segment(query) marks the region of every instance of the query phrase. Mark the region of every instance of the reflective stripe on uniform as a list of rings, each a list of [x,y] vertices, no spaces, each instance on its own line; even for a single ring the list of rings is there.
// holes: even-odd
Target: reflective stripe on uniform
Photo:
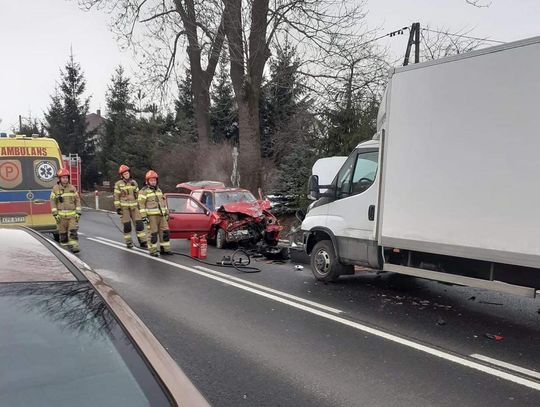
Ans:
[[[136,201],[123,201],[119,203],[121,207],[136,207],[138,206],[138,202]],[[116,203],[115,204],[116,206]]]
[[[56,195],[53,191],[51,194],[51,198],[55,199],[54,198],[62,196],[63,197],[73,197],[77,196],[77,194],[72,192],[65,192],[57,194]]]
[[[160,209],[158,208],[154,208],[152,209],[148,209],[144,211],[149,215],[162,215],[162,213]]]
[[[72,210],[60,210],[58,214],[59,214],[60,217],[73,217],[77,215],[76,211]]]

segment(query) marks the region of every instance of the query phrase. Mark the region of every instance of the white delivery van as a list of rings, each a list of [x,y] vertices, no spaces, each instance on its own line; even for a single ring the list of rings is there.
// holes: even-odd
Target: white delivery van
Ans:
[[[320,185],[317,174],[310,177],[310,196],[314,200],[302,224],[306,252],[310,254],[313,273],[317,279],[331,281],[344,274],[354,274],[354,265],[363,265],[382,270],[464,285],[486,288],[533,297],[540,286],[540,89],[540,36],[525,40],[434,61],[393,69],[378,116],[378,131],[372,140],[358,145],[333,178],[331,185]]]

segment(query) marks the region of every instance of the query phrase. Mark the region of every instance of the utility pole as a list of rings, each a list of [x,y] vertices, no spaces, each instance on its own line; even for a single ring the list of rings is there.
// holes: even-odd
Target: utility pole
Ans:
[[[23,116],[19,115],[19,133],[23,132],[22,131],[22,117]]]
[[[407,66],[409,63],[410,53],[414,44],[415,50],[415,56],[414,63],[419,63],[420,55],[420,23],[416,22],[418,23],[413,23],[410,30],[410,34],[408,42],[405,56],[403,66]]]

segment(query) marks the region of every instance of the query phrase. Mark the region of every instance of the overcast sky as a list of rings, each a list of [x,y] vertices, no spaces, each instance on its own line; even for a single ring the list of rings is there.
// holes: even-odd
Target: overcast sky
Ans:
[[[11,130],[18,122],[18,115],[42,118],[59,77],[59,69],[65,65],[72,46],[75,58],[82,66],[87,82],[87,95],[91,96],[91,111],[98,109],[105,111],[105,93],[115,66],[123,64],[128,73],[133,73],[136,67],[129,52],[121,52],[112,33],[108,29],[108,16],[100,11],[83,12],[78,8],[75,0],[0,0],[0,115],[0,130]],[[417,21],[424,26],[445,27],[454,32],[464,28],[474,28],[472,35],[503,41],[509,41],[540,35],[538,20],[540,13],[540,0],[492,0],[489,8],[478,9],[466,4],[465,0],[367,0],[368,15],[367,20],[370,27],[380,29],[381,34],[392,31]],[[397,57],[403,55],[408,35],[398,37],[386,38],[379,42],[389,47],[391,54]]]

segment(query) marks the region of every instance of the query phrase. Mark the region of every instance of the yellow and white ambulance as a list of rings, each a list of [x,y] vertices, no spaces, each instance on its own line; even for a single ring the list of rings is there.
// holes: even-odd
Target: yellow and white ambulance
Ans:
[[[56,140],[50,138],[21,136],[6,136],[0,138],[0,225],[21,225],[45,232],[55,232],[56,224],[51,212],[49,197],[51,190],[56,182],[56,173],[62,165],[62,155]]]

